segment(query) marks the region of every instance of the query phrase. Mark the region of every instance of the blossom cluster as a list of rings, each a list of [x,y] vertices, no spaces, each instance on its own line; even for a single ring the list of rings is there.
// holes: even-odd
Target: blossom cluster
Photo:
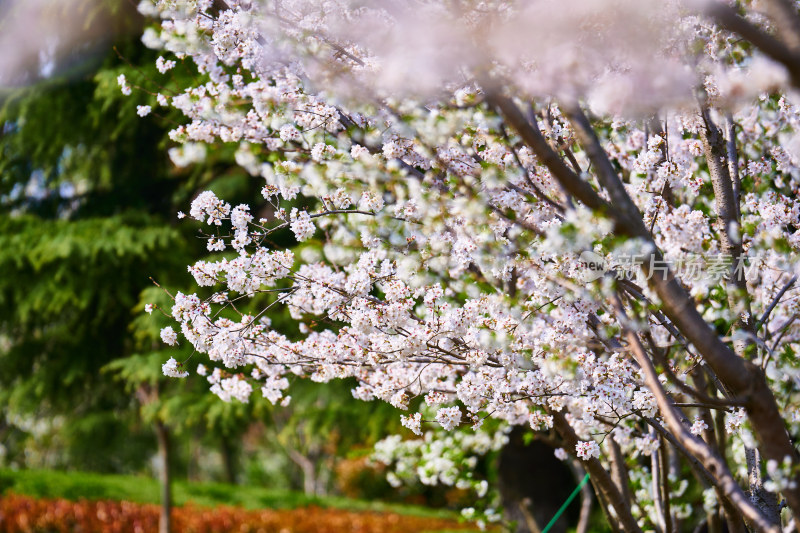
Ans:
[[[499,495],[491,487],[487,480],[478,474],[477,467],[479,460],[500,450],[508,441],[507,428],[490,435],[483,432],[475,432],[468,430],[458,430],[450,432],[441,429],[427,432],[418,439],[404,439],[398,435],[393,435],[378,442],[373,449],[372,460],[389,467],[387,478],[390,484],[397,487],[403,484],[419,483],[432,486],[443,485],[469,491],[475,502],[468,513],[470,519],[479,520],[484,523],[497,521],[499,517],[496,510]]]

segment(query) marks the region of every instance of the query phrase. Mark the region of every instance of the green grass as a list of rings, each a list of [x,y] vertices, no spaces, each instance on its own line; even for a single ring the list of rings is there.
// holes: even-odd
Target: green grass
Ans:
[[[298,492],[278,489],[217,483],[190,483],[176,480],[173,484],[173,500],[176,505],[192,504],[210,507],[221,505],[239,506],[248,509],[285,509],[303,507],[311,505],[359,511],[395,512],[401,514],[435,518],[454,519],[458,514],[445,510],[431,509],[426,507],[350,499],[341,497],[310,497]],[[146,477],[43,470],[15,470],[0,469],[0,494],[8,492],[40,498],[51,498],[128,501],[142,503],[159,503],[159,486],[156,480]]]

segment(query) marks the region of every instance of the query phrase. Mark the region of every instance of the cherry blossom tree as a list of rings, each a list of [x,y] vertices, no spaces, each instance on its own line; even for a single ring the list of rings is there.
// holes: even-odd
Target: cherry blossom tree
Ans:
[[[467,472],[438,475],[432,464],[459,446],[484,450],[501,445],[504,427],[526,425],[557,448],[557,457],[579,459],[612,526],[624,532],[685,530],[707,521],[709,531],[777,531],[794,528],[800,509],[800,459],[794,445],[800,434],[800,304],[796,284],[800,246],[800,107],[800,15],[795,1],[574,0],[570,2],[495,0],[262,0],[143,0],[139,10],[158,21],[142,36],[145,45],[165,50],[157,68],[166,75],[180,63],[194,63],[197,83],[174,94],[159,93],[141,115],[172,105],[188,119],[172,131],[170,155],[178,166],[200,160],[215,143],[237,143],[236,162],[262,183],[269,215],[206,192],[194,199],[188,215],[205,226],[209,250],[230,252],[228,259],[198,262],[188,268],[198,286],[197,294],[176,294],[169,313],[178,324],[161,332],[166,343],[188,343],[218,364],[206,376],[215,395],[243,402],[258,392],[274,402],[286,402],[290,377],[301,376],[319,382],[355,377],[354,397],[389,402],[400,410],[409,435],[383,442],[380,453],[388,461],[428,461],[422,475],[430,482],[459,483],[486,495],[486,485]],[[299,339],[271,329],[269,315],[276,306],[287,306],[298,323]],[[164,373],[181,378],[192,371],[189,361],[165,363]],[[300,245],[290,250],[272,244],[275,236],[289,231]],[[464,515],[493,519],[497,514],[469,509]]]

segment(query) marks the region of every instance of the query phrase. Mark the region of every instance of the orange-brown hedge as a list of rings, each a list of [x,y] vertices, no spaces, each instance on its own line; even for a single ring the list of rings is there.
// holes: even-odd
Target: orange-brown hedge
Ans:
[[[314,507],[286,510],[246,510],[241,508],[224,506],[209,508],[189,505],[172,509],[173,531],[189,533],[331,533],[335,532],[370,533],[403,533],[455,529],[468,529],[467,525],[443,519],[416,517],[392,513],[360,512]],[[7,493],[0,498],[0,533],[23,533],[124,532],[148,533],[158,531],[159,509],[158,505],[113,501],[70,501],[62,499],[39,499]]]

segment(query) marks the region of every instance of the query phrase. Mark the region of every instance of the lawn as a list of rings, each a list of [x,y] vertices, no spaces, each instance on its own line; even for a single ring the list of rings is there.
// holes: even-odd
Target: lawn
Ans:
[[[178,514],[179,523],[181,515],[205,515],[207,519],[216,520],[229,515],[235,520],[250,520],[293,521],[298,532],[321,522],[327,522],[324,530],[328,531],[336,520],[361,524],[363,520],[408,521],[408,526],[429,524],[450,527],[456,526],[458,515],[452,511],[432,509],[419,506],[395,504],[335,497],[310,497],[294,491],[217,483],[190,483],[178,481],[172,485],[175,506],[191,506]],[[157,504],[159,500],[159,487],[157,481],[147,477],[41,470],[19,470],[0,469],[0,504],[4,498],[9,509],[23,507],[27,513],[36,513],[37,504],[42,509],[37,513],[51,515],[54,510],[66,505],[55,500],[81,501],[91,506],[101,505],[100,509],[126,517],[132,512],[139,518],[157,519],[157,510],[148,506],[135,510],[113,510],[115,502],[132,502],[136,504]],[[233,508],[252,511],[249,515]],[[298,511],[309,516],[298,518]],[[275,516],[266,516],[263,512],[270,512]],[[318,515],[310,522],[310,515]],[[378,529],[386,527],[376,523]],[[357,516],[351,513],[366,513]]]
[[[352,499],[341,497],[311,497],[299,492],[280,489],[219,483],[191,483],[177,480],[173,485],[173,503],[178,506],[190,503],[200,506],[212,507],[220,505],[238,506],[247,509],[289,509],[313,505],[323,507],[359,511],[393,512],[399,514],[438,518],[454,518],[458,515],[451,511],[418,506]],[[61,498],[75,501],[81,499],[127,501],[141,503],[159,503],[159,486],[156,480],[142,476],[100,474],[85,472],[72,472],[45,470],[18,470],[0,469],[0,494],[7,492],[41,498]]]

